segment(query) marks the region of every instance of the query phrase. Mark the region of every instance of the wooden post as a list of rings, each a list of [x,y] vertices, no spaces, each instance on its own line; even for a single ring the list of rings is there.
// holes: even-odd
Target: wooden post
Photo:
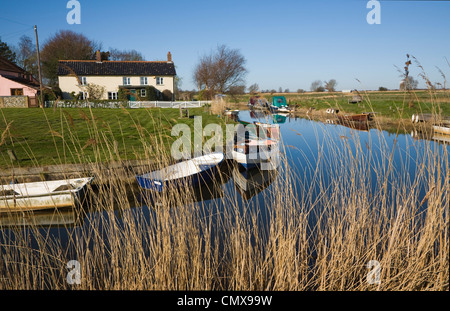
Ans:
[[[44,107],[43,95],[42,80],[41,68],[40,59],[40,54],[39,47],[37,30],[37,26],[35,25],[34,27],[36,40],[37,54],[37,58],[39,74],[40,91],[41,103],[43,109]]]

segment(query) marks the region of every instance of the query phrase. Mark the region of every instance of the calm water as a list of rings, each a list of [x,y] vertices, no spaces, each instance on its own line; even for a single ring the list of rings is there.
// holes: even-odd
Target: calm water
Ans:
[[[340,173],[333,171],[343,165],[353,166],[351,159],[355,157],[367,165],[363,165],[369,171],[372,188],[376,188],[380,172],[391,160],[393,176],[402,176],[401,180],[407,183],[415,176],[416,171],[422,162],[427,160],[424,156],[424,150],[436,150],[442,154],[449,144],[412,137],[411,132],[397,135],[375,129],[353,129],[342,125],[318,122],[300,118],[292,118],[281,115],[266,115],[260,112],[240,111],[239,116],[240,120],[279,123],[284,146],[286,158],[289,168],[281,167],[278,174],[261,174],[256,171],[249,172],[251,180],[259,186],[254,190],[245,189],[246,177],[241,173],[230,169],[224,173],[225,177],[221,185],[217,185],[215,191],[199,191],[199,201],[203,200],[207,204],[213,204],[219,208],[224,208],[221,199],[222,195],[239,196],[245,200],[237,200],[244,207],[249,205],[264,207],[266,198],[264,193],[272,190],[273,182],[288,169],[290,173],[300,176],[298,188],[319,187],[313,181],[318,161],[320,162],[320,179],[325,185]],[[40,224],[39,234],[48,238],[50,242],[65,248],[76,237],[83,232],[91,232],[93,226],[102,227],[102,221],[109,213],[90,212],[85,213],[74,210],[69,210],[52,213],[41,212],[18,217],[0,216],[1,235],[0,240],[2,244],[7,243],[18,235],[26,237],[35,248],[40,248],[34,241],[35,230],[29,227],[29,223]],[[147,218],[144,223],[149,221],[153,209],[146,206],[137,206],[131,209],[136,218]],[[119,220],[122,216],[120,211],[114,214]],[[426,190],[421,189],[421,198]]]

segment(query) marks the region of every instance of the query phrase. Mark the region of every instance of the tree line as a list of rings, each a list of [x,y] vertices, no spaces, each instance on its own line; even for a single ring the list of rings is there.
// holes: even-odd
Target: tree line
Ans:
[[[130,50],[121,50],[111,47],[106,51],[103,50],[101,43],[94,40],[88,39],[85,35],[68,30],[61,30],[46,40],[40,48],[40,53],[43,79],[45,84],[52,86],[57,86],[57,69],[59,60],[95,60],[97,50],[101,51],[102,60],[135,61],[140,61],[145,60],[142,54],[134,49]],[[19,40],[17,46],[9,46],[6,42],[2,42],[0,37],[0,55],[30,73],[35,77],[39,75],[36,49],[36,45],[34,41],[31,37],[24,35]]]

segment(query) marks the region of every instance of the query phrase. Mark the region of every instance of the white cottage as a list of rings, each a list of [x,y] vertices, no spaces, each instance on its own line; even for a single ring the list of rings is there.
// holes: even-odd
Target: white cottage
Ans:
[[[88,85],[94,86],[103,90],[103,92],[100,99],[108,99],[112,100],[119,99],[119,91],[126,95],[128,100],[144,100],[148,97],[149,87],[154,87],[159,98],[157,99],[162,99],[162,94],[174,94],[174,85],[176,73],[170,51],[167,55],[167,61],[102,61],[100,51],[96,52],[96,60],[60,60],[58,66],[58,78],[59,86],[63,94],[63,99],[70,99],[72,94],[80,94],[84,98],[89,98]]]

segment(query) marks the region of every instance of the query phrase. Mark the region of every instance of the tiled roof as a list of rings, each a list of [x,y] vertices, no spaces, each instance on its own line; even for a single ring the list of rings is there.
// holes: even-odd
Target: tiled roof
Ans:
[[[61,60],[59,61],[57,74],[60,76],[64,75],[75,74],[78,76],[90,76],[94,75],[103,76],[153,76],[176,75],[175,67],[173,62],[159,61],[104,61],[100,62],[94,61]]]
[[[2,77],[16,82],[21,84],[38,90],[40,85],[36,81],[18,77],[5,75],[2,75]]]
[[[26,74],[26,71],[19,67],[15,64],[9,61],[5,58],[0,56],[0,70],[5,71],[13,72],[17,73]]]

